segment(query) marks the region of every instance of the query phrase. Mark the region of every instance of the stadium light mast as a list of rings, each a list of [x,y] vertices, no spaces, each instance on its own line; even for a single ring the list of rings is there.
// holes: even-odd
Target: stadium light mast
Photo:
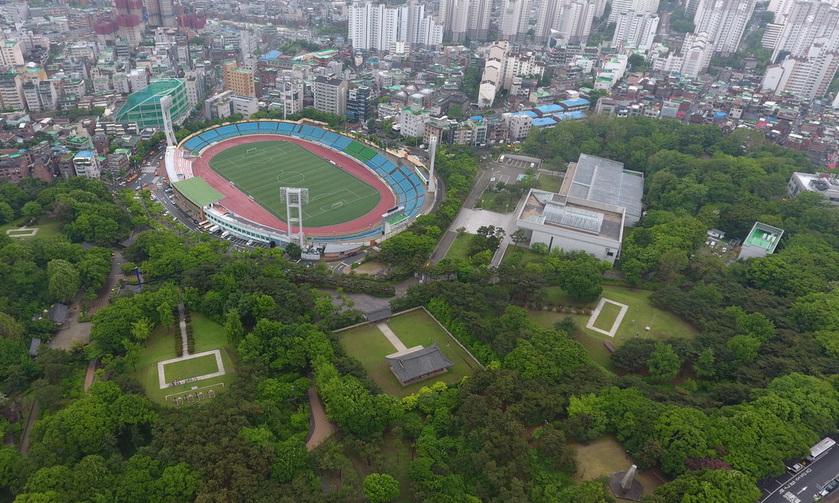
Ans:
[[[304,250],[305,240],[303,226],[303,206],[308,203],[308,188],[284,187],[280,187],[280,192],[281,200],[285,200],[286,206],[287,235],[291,243],[295,238],[293,227],[296,223],[298,227],[297,239],[300,247]],[[292,210],[296,210],[296,214],[292,214]]]
[[[163,128],[168,147],[174,147],[177,143],[173,128],[171,113],[172,103],[172,97],[167,95],[160,98],[160,104],[163,123]]]
[[[429,143],[429,147],[430,165],[429,172],[428,191],[433,193],[436,192],[435,166],[435,162],[437,146],[437,140],[436,136],[431,136]]]

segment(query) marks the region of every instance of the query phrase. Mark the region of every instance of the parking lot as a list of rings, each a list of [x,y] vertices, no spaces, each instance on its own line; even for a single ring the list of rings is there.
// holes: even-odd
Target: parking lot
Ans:
[[[763,491],[763,498],[759,503],[810,503],[814,501],[819,501],[817,497],[826,484],[839,476],[839,448],[834,447],[808,465],[800,472],[794,475],[786,474],[774,479],[761,481],[760,486]],[[830,496],[836,495],[838,491],[834,491]],[[827,501],[826,498],[820,501]]]

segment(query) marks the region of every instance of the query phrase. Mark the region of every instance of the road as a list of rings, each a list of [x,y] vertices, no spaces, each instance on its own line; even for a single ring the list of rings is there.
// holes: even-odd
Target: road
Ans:
[[[494,175],[492,169],[481,169],[472,188],[464,201],[462,208],[470,209],[474,207],[483,192],[489,183],[490,178]],[[444,258],[457,236],[457,217],[449,227],[438,243],[431,257],[431,263],[436,264]]]
[[[760,503],[810,503],[814,501],[814,497],[826,483],[839,475],[839,448],[834,447],[821,457],[809,465],[800,473],[793,475],[786,475],[770,481],[761,482],[764,496]]]

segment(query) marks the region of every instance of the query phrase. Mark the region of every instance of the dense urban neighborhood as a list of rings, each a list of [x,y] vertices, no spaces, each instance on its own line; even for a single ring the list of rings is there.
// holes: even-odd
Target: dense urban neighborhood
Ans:
[[[19,503],[131,502],[716,503],[802,503],[839,501],[839,69],[839,2],[833,0],[151,0],[6,0],[0,4],[0,490],[0,501]]]

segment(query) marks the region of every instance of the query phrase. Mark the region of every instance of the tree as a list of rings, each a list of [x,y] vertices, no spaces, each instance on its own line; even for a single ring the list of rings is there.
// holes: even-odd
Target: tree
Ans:
[[[707,470],[696,472],[689,472],[656,489],[653,503],[683,502],[688,503],[710,502],[743,503],[750,503],[758,500],[761,494],[754,479],[736,470]]]
[[[0,200],[0,224],[5,224],[10,222],[14,220],[14,209],[7,202]]]
[[[656,343],[652,353],[647,361],[647,365],[652,379],[657,382],[666,382],[671,380],[676,377],[681,367],[681,360],[670,344],[660,343]]]
[[[393,477],[386,473],[371,473],[364,478],[363,485],[364,496],[372,503],[387,503],[392,501],[399,496],[399,482]]]
[[[43,210],[41,205],[36,201],[28,201],[21,209],[21,215],[29,220],[34,219],[40,216]]]
[[[47,271],[49,284],[48,289],[50,296],[57,301],[64,302],[71,300],[79,289],[81,284],[79,274],[75,267],[68,261],[61,259],[53,259],[48,264]]]
[[[386,263],[399,269],[406,271],[412,271],[420,269],[428,258],[436,243],[436,240],[430,236],[416,234],[410,230],[401,233],[385,241],[381,246],[381,260]]]
[[[224,326],[228,342],[234,346],[238,346],[244,335],[244,330],[238,310],[234,308],[229,310],[225,318],[225,322]]]
[[[705,348],[699,355],[693,365],[695,373],[698,377],[708,379],[713,377],[716,372],[716,366],[714,352],[712,348]]]
[[[144,341],[148,338],[151,333],[152,329],[152,325],[150,321],[146,318],[141,318],[133,323],[131,330],[132,337],[136,341]]]
[[[599,260],[595,257],[583,252],[577,252],[558,257],[548,257],[548,264],[552,267],[562,289],[575,300],[590,301],[599,297],[602,292],[602,276],[604,271],[608,269],[608,263]]]
[[[472,256],[485,250],[488,250],[494,253],[500,245],[506,233],[503,228],[490,225],[488,226],[482,226],[478,228],[475,235],[471,239],[469,246],[469,250],[468,254]]]
[[[302,253],[302,249],[298,244],[294,243],[290,243],[286,246],[285,251],[286,253],[291,260],[300,260]]]
[[[199,486],[201,481],[199,476],[186,463],[179,463],[179,464],[168,466],[164,469],[160,478],[157,482],[158,492],[162,502],[169,503],[176,503],[184,501],[192,501]]]

